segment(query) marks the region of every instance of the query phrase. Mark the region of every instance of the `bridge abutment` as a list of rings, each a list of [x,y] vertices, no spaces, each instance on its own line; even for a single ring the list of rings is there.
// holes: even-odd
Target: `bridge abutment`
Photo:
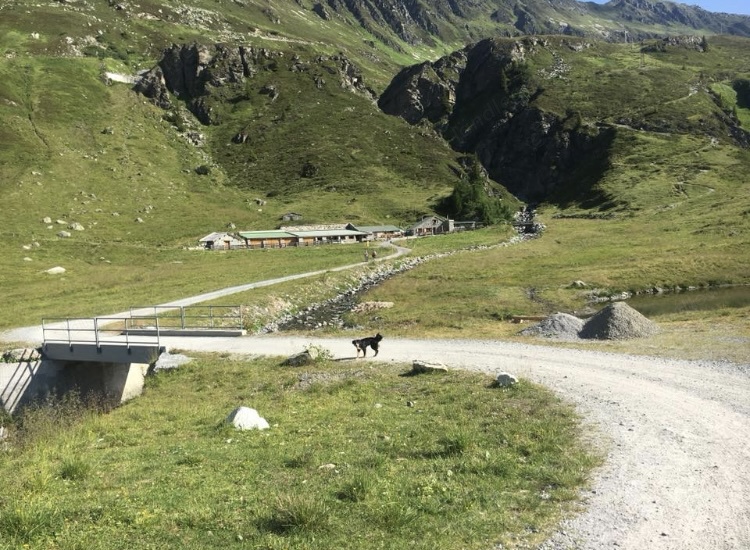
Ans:
[[[12,414],[23,406],[42,401],[51,396],[60,396],[71,391],[76,391],[85,396],[92,395],[120,403],[141,395],[149,364],[141,362],[121,363],[53,359],[44,357],[30,350],[24,350],[15,361],[0,363],[0,407]]]

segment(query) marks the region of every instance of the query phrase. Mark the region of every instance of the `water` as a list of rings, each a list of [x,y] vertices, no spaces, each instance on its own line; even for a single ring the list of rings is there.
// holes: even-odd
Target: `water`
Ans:
[[[629,305],[647,317],[663,315],[688,311],[705,311],[732,308],[750,307],[750,286],[733,286],[707,290],[686,291],[677,293],[668,293],[656,295],[638,295],[626,301]]]

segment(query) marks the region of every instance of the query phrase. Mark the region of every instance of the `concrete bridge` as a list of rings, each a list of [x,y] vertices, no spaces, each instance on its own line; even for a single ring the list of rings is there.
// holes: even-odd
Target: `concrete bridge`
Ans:
[[[0,364],[0,407],[12,413],[22,406],[51,394],[62,394],[75,388],[83,394],[96,393],[119,403],[141,394],[146,373],[166,349],[161,343],[162,336],[244,336],[242,306],[192,306],[159,306],[133,307],[126,313],[108,317],[43,319],[41,327],[42,346],[33,349],[23,348],[5,354]]]
[[[51,395],[60,395],[75,389],[82,394],[95,394],[119,403],[141,394],[148,368],[166,348],[160,346],[160,333],[131,335],[126,329],[134,319],[121,317],[45,319],[42,324],[43,342],[39,348],[24,348],[5,353],[0,365],[0,406],[12,414],[20,407]]]

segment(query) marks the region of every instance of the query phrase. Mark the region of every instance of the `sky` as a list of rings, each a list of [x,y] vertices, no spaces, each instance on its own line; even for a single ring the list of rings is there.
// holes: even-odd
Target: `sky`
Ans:
[[[706,10],[714,12],[721,12],[750,15],[750,0],[670,0],[680,3],[699,6]],[[595,2],[601,4],[605,3],[609,0],[592,0]]]

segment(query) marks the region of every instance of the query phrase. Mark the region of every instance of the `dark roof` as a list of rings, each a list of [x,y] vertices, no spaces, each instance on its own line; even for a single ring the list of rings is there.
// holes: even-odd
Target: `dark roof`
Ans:
[[[349,225],[356,230],[368,233],[387,232],[402,232],[403,230],[397,226],[391,225],[360,226],[355,226],[351,224]]]
[[[285,238],[291,238],[295,236],[291,233],[285,231],[271,230],[265,231],[243,231],[238,233],[241,238],[248,239],[262,239]]]

